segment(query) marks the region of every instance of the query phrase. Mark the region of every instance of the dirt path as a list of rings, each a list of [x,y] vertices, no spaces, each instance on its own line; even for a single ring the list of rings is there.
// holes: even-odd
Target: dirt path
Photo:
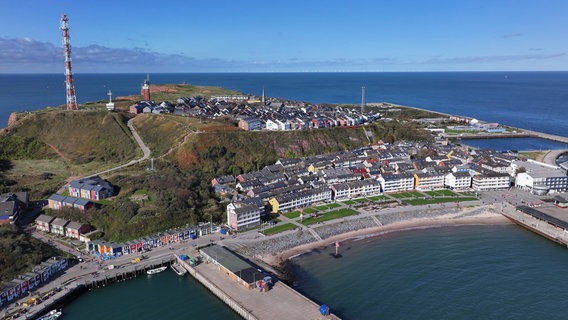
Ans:
[[[46,143],[50,148],[60,156],[63,160],[67,162],[71,162],[70,159],[65,156],[54,146],[48,143]]]

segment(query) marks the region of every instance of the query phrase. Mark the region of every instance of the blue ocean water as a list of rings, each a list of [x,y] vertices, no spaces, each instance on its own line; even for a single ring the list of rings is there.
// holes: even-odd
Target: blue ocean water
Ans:
[[[568,96],[568,72],[432,72],[406,73],[200,73],[150,74],[150,81],[157,84],[172,83],[183,83],[224,87],[245,93],[260,95],[264,86],[267,96],[318,103],[334,103],[361,104],[361,87],[365,85],[365,101],[370,102],[388,102],[427,109],[444,113],[465,115],[482,120],[564,136],[568,134],[568,119],[566,115]],[[13,111],[33,110],[46,106],[56,106],[65,104],[65,93],[64,76],[60,74],[24,74],[16,75],[0,74],[0,126],[5,127],[9,114]],[[119,96],[138,94],[146,74],[75,74],[75,85],[77,100],[81,103],[106,99],[108,90]]]
[[[321,304],[326,303],[333,312],[345,319],[463,319],[566,319],[565,307],[568,290],[568,250],[515,225],[498,225],[494,226],[462,226],[406,231],[378,237],[341,243],[340,252],[343,258],[335,259],[330,255],[336,249],[331,245],[325,249],[295,259],[296,288]]]
[[[568,149],[568,145],[567,144],[545,139],[535,138],[509,138],[505,139],[463,139],[460,144],[480,149],[493,149],[497,151],[506,151],[510,150],[525,151],[532,151],[551,150]]]

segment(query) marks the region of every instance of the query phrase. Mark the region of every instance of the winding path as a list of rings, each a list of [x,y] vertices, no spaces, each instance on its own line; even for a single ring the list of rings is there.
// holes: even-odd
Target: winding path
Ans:
[[[139,159],[135,159],[125,164],[109,169],[95,173],[91,175],[84,177],[86,178],[95,176],[103,174],[110,172],[130,166],[141,162],[146,160],[150,157],[151,151],[144,143],[137,132],[132,124],[133,118],[127,122],[127,126],[132,134],[135,140],[143,152],[143,156]]]

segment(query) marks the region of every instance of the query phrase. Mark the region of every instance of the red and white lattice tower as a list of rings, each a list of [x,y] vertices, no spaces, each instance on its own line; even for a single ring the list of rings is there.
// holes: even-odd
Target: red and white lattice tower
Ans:
[[[60,29],[62,30],[63,40],[63,44],[65,59],[66,93],[66,98],[67,110],[77,110],[76,97],[74,87],[74,83],[71,65],[71,49],[69,32],[69,28],[67,24],[68,19],[67,15],[63,14],[61,18],[61,24]]]

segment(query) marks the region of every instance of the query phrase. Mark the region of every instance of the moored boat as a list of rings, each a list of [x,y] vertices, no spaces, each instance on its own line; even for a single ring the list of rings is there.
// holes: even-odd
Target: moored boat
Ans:
[[[182,276],[187,272],[185,268],[183,268],[179,263],[175,263],[171,265],[171,267],[174,271],[175,272],[180,276]]]
[[[165,266],[157,268],[154,269],[151,269],[147,271],[146,271],[148,275],[150,275],[162,272],[166,270],[168,268]]]
[[[55,309],[53,310],[52,310],[46,314],[41,316],[42,317],[37,318],[37,320],[55,320],[59,318],[62,314],[62,312]]]

